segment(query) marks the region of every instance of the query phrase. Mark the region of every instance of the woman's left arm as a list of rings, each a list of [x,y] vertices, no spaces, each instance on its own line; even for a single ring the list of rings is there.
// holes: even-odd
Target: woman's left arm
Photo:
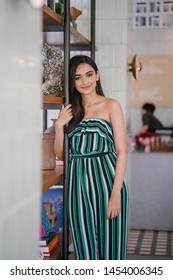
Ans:
[[[113,185],[113,189],[110,198],[108,206],[108,212],[107,214],[108,218],[113,218],[119,215],[120,214],[121,206],[121,188],[123,184],[124,179],[126,170],[127,156],[127,151],[126,134],[124,118],[124,116],[119,102],[115,100],[111,99],[110,102],[109,107],[110,117],[113,128],[113,133],[115,144],[116,149],[117,159],[115,170],[115,177]]]

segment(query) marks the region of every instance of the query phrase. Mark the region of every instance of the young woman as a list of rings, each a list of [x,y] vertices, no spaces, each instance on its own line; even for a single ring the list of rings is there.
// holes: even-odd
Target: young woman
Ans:
[[[70,150],[69,153],[70,158],[68,174],[68,215],[76,259],[83,260],[114,260],[125,259],[126,254],[127,214],[128,200],[128,191],[124,179],[126,167],[127,156],[126,139],[124,119],[121,107],[118,101],[104,96],[100,81],[100,77],[98,69],[94,61],[88,56],[79,55],[71,58],[70,63],[70,103],[65,108],[63,105],[55,125],[55,151],[59,159],[63,159],[63,129],[65,125],[69,123],[67,130]]]

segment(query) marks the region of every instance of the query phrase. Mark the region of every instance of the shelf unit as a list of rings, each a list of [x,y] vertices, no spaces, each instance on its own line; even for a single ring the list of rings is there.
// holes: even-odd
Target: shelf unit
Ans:
[[[62,33],[59,31],[63,31],[64,25],[64,19],[53,11],[48,7],[44,4],[42,8],[43,16],[43,23],[44,41],[50,44],[51,44],[62,47],[64,45]],[[71,48],[75,49],[77,48],[85,50],[90,50],[91,46],[91,41],[86,38],[80,33],[76,30],[70,26],[70,42]],[[50,37],[48,36],[50,32],[52,33]]]
[[[44,4],[42,8],[43,22],[43,41],[51,45],[59,46],[64,48],[65,37],[62,36],[65,30],[66,24],[65,20],[59,15],[57,14],[46,5]],[[69,44],[70,50],[86,50],[91,52],[91,56],[94,60],[95,46],[95,23],[94,25],[95,19],[95,1],[91,1],[91,40],[89,40],[76,30],[70,26],[69,27],[70,39]],[[43,96],[43,130],[47,129],[47,110],[54,109],[60,109],[62,104],[64,103],[64,98],[60,97],[48,96]],[[68,49],[65,53],[65,49],[64,49],[65,65],[65,72],[68,67],[68,62],[66,63]],[[66,84],[65,86],[65,92],[66,90]],[[53,35],[52,37],[48,34]]]
[[[64,102],[64,98],[63,97],[53,96],[48,96],[44,95],[43,98],[43,104],[62,104]]]
[[[63,166],[55,166],[57,167],[53,170],[43,170],[42,175],[42,191],[46,191],[48,189],[52,186],[60,183],[63,179]]]
[[[69,102],[69,97],[68,93],[69,85],[69,69],[70,51],[75,50],[85,50],[90,51],[91,56],[94,61],[95,59],[95,0],[90,0],[91,14],[91,22],[90,26],[91,30],[91,41],[86,38],[76,30],[70,26],[70,0],[66,0],[64,4],[64,12],[65,16],[64,19],[57,14],[55,12],[45,5],[44,4],[42,8],[43,20],[43,41],[51,45],[51,44],[63,48],[64,52],[64,97],[43,96],[43,125],[44,131],[47,127],[47,110],[52,109],[60,109],[63,104],[67,105]],[[63,196],[64,204],[66,206],[67,198],[67,179],[68,153],[68,141],[67,136],[65,133],[64,146],[64,162],[63,166],[59,166],[54,169],[56,170],[47,171],[43,171],[43,185],[42,187],[43,191],[49,188],[53,185],[58,183],[63,180],[64,190]],[[64,207],[63,220],[64,218],[62,243],[63,259],[68,259],[68,246],[69,230],[68,228],[66,207]],[[53,39],[48,35],[53,35]]]
[[[43,97],[43,102],[42,100],[43,108],[43,130],[44,132],[47,128],[47,110],[56,110],[60,109],[62,105],[64,102],[64,98],[62,97],[54,96],[50,96],[46,95],[44,96]]]

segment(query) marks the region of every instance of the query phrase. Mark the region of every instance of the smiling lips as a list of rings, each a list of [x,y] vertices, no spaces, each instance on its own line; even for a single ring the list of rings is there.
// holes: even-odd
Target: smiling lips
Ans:
[[[81,86],[82,89],[86,90],[90,88],[90,85],[86,86]]]

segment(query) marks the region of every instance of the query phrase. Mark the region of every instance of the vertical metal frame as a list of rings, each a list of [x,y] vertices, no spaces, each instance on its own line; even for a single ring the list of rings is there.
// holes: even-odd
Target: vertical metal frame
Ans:
[[[44,109],[44,104],[43,106],[43,133],[47,128],[47,109]]]
[[[68,153],[69,149],[68,138],[66,132],[64,134],[64,178],[63,199],[63,252],[63,258],[64,260],[68,260],[69,237],[69,227],[67,217],[67,209],[68,187],[68,167],[69,155]],[[66,0],[65,2],[64,0],[64,15],[65,13],[64,22],[64,87],[65,105],[69,104],[69,71],[70,49],[70,0]],[[95,60],[95,0],[91,0],[91,50],[90,48],[92,60]]]
[[[68,162],[69,158],[68,151],[69,151],[68,144],[68,139],[66,131],[64,134],[64,178],[63,199],[63,249],[63,258],[64,260],[68,260],[68,256],[69,238],[69,232],[67,216],[67,203],[68,189],[67,191],[68,186],[67,182],[68,172]],[[70,0],[66,0],[65,2],[64,0],[64,15],[65,13],[64,22],[64,87],[65,105],[69,104],[69,70],[70,50]]]
[[[91,2],[90,6],[91,4],[91,57],[94,61],[95,59],[95,15],[96,5],[96,1],[94,0],[90,0]]]

